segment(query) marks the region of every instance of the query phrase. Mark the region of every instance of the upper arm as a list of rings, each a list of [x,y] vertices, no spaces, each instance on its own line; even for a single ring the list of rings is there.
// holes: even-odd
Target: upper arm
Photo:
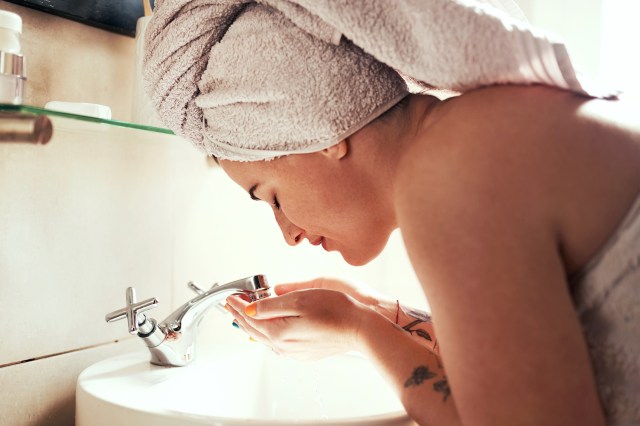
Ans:
[[[535,179],[536,160],[503,140],[510,130],[500,131],[477,123],[445,134],[425,152],[416,153],[406,162],[402,187],[398,194],[398,218],[410,258],[433,310],[434,323],[453,396],[464,424],[542,424],[575,425],[602,424],[602,418],[587,350],[568,290],[552,213],[544,195],[544,184]]]

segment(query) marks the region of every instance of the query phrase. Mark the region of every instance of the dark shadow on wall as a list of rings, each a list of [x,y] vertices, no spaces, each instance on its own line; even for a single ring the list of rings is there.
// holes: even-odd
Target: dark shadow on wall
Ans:
[[[75,426],[75,392],[74,392],[57,401],[44,413],[38,418],[28,423],[34,426]]]
[[[109,31],[134,37],[135,33],[137,20],[144,15],[143,4],[142,0],[18,0],[5,0],[9,2],[59,16]],[[155,0],[151,0],[152,7]]]

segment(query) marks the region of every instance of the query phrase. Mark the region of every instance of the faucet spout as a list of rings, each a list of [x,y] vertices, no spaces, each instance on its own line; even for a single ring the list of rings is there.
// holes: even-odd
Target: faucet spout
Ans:
[[[161,328],[167,328],[174,332],[182,332],[198,325],[202,318],[204,313],[208,311],[212,306],[218,304],[232,294],[241,293],[249,295],[251,301],[270,296],[270,288],[265,275],[256,275],[231,282],[223,285],[216,285],[184,304],[166,318],[160,325]]]
[[[141,333],[139,333],[151,351],[151,363],[166,366],[184,366],[191,362],[195,354],[195,346],[198,327],[205,313],[212,307],[219,303],[231,294],[238,293],[248,294],[251,301],[270,296],[270,288],[266,276],[262,275],[256,275],[221,285],[214,285],[211,289],[200,294],[177,309],[158,325],[152,323],[146,327],[141,327]]]

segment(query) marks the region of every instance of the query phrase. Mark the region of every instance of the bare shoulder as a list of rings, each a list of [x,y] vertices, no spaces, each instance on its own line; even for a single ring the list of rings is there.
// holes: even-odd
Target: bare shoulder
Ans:
[[[504,214],[509,210],[514,217],[526,211],[526,217],[538,223],[545,209],[541,201],[549,199],[550,193],[538,198],[535,193],[545,191],[545,180],[554,180],[554,171],[548,164],[543,170],[539,167],[549,156],[541,144],[552,145],[547,137],[541,134],[540,123],[544,123],[543,128],[561,127],[553,124],[563,120],[543,106],[548,106],[550,94],[543,90],[533,92],[507,88],[502,90],[488,89],[451,99],[435,108],[429,121],[413,145],[406,150],[400,163],[396,192],[401,226],[409,229],[409,238],[430,223],[420,223],[420,219],[440,215],[449,223],[459,225],[472,221],[479,222],[484,218]],[[528,203],[534,197],[537,203]],[[451,233],[457,229],[452,225]]]
[[[420,220],[447,205],[447,222],[458,226],[471,221],[478,223],[500,217],[503,225],[512,229],[544,234],[566,249],[567,269],[577,269],[599,246],[626,211],[640,189],[640,121],[636,117],[638,104],[633,102],[597,100],[580,97],[563,91],[540,87],[510,87],[506,86],[478,90],[451,100],[440,106],[418,140],[404,155],[398,176],[397,199],[401,226],[405,231],[420,230],[427,225]],[[457,208],[460,212],[460,218],[452,214]]]
[[[592,244],[593,225],[604,229],[624,211],[625,201],[640,189],[637,146],[636,130],[618,113],[608,111],[614,104],[598,103],[555,90],[513,87],[481,90],[452,100],[435,109],[432,120],[401,159],[396,184],[397,219],[412,263],[430,303],[448,377],[462,418],[472,418],[479,424],[510,424],[528,421],[534,424],[603,424],[587,351],[566,285],[566,262],[561,253],[565,242],[576,248]],[[586,209],[608,204],[608,210],[585,214]],[[611,212],[610,202],[619,204],[619,211]],[[626,187],[612,195],[610,187]],[[550,419],[543,413],[554,413],[556,419]],[[577,216],[582,225],[572,227]]]

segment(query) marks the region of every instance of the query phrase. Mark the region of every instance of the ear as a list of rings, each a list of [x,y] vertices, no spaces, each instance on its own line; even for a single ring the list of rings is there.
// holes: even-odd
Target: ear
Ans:
[[[348,139],[344,139],[336,144],[322,150],[322,154],[335,159],[340,160],[345,157],[346,157],[349,151]]]

